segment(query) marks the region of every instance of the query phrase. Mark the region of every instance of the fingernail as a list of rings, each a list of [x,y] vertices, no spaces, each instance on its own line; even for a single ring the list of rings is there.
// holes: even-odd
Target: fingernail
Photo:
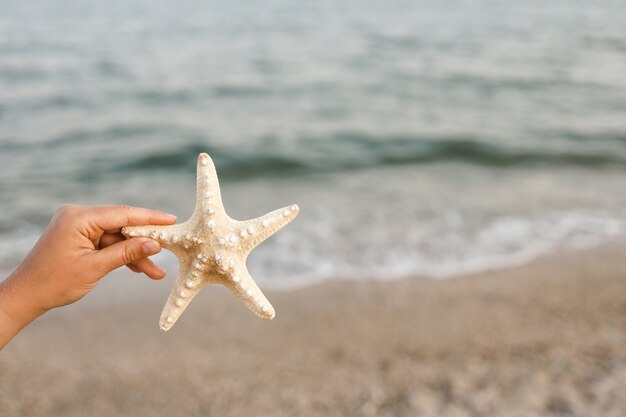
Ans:
[[[143,250],[146,255],[151,255],[155,254],[159,252],[161,248],[158,242],[154,241],[149,241],[143,244]]]
[[[177,218],[177,216],[169,213],[164,213],[165,217],[169,218],[171,220],[176,220]]]

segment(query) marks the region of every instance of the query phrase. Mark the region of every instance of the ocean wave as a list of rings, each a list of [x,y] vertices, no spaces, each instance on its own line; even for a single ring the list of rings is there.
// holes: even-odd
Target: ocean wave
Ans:
[[[410,136],[377,137],[352,133],[342,133],[327,138],[305,137],[287,142],[274,138],[264,138],[244,146],[230,146],[222,144],[210,144],[210,139],[200,139],[172,149],[159,149],[143,155],[129,155],[123,162],[111,165],[112,170],[136,171],[170,169],[193,169],[195,156],[200,152],[209,152],[219,166],[221,176],[230,179],[244,179],[262,176],[289,175],[300,175],[357,170],[402,165],[420,165],[453,162],[495,168],[577,167],[590,169],[613,168],[626,169],[626,152],[621,153],[608,150],[571,147],[567,149],[543,149],[488,143],[475,138],[454,136],[433,138]],[[611,139],[622,140],[621,136],[615,134]]]
[[[213,157],[223,178],[234,180],[279,176],[299,176],[332,172],[357,171],[383,167],[453,163],[500,169],[514,168],[518,169],[539,168],[626,169],[626,135],[619,132],[591,134],[565,132],[560,135],[568,146],[541,147],[528,145],[523,146],[493,139],[488,141],[469,136],[425,137],[414,135],[377,136],[351,132],[344,132],[324,137],[308,136],[286,139],[270,136],[234,144],[221,142],[199,131],[170,124],[125,124],[94,131],[82,130],[71,131],[38,143],[38,150],[43,153],[57,155],[59,166],[63,165],[62,155],[75,154],[77,145],[84,151],[80,152],[85,159],[83,166],[75,166],[77,175],[84,176],[94,165],[99,167],[99,175],[109,172],[136,172],[160,170],[177,171],[194,170],[197,153],[207,152]],[[15,155],[21,152],[32,152],[32,144],[8,140],[0,143],[0,152],[7,151]],[[157,141],[160,146],[149,146]]]

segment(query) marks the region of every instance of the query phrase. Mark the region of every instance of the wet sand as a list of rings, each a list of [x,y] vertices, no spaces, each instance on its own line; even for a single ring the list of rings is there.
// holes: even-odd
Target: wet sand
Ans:
[[[443,280],[411,279],[386,283],[339,281],[291,291],[267,293],[277,310],[277,318],[270,323],[255,318],[221,287],[203,291],[169,333],[160,332],[156,323],[166,295],[130,306],[120,302],[109,309],[87,299],[74,306],[51,312],[26,329],[0,353],[0,416],[58,417],[99,416],[521,416],[569,415],[584,416],[623,416],[626,412],[626,244],[553,256],[522,267]]]

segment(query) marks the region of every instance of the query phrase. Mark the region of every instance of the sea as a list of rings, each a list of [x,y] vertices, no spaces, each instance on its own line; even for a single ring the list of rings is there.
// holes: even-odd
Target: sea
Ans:
[[[593,247],[626,237],[626,6],[623,1],[537,0],[204,0],[200,1],[120,0],[0,0],[0,272],[7,273],[22,260],[60,204],[127,204],[172,212],[184,220],[193,212],[196,154],[208,151],[218,168],[226,209],[234,219],[248,219],[292,203],[300,204],[300,217],[252,252],[247,265],[262,287],[291,288],[329,280],[389,280],[407,277],[444,277],[520,264],[555,251]],[[164,253],[156,258],[175,274],[176,258]]]

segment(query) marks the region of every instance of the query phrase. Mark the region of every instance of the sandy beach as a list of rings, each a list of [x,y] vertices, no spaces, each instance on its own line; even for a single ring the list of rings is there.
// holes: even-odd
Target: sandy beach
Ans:
[[[0,354],[0,416],[169,416],[543,416],[547,415],[624,416],[626,405],[626,244],[552,256],[522,267],[443,280],[413,279],[390,282],[330,282],[303,289],[268,294],[278,312],[273,322],[259,321],[224,290],[216,287],[202,293],[171,332],[163,333],[156,327],[162,301],[106,309],[96,304],[57,310],[41,318],[10,343]]]

